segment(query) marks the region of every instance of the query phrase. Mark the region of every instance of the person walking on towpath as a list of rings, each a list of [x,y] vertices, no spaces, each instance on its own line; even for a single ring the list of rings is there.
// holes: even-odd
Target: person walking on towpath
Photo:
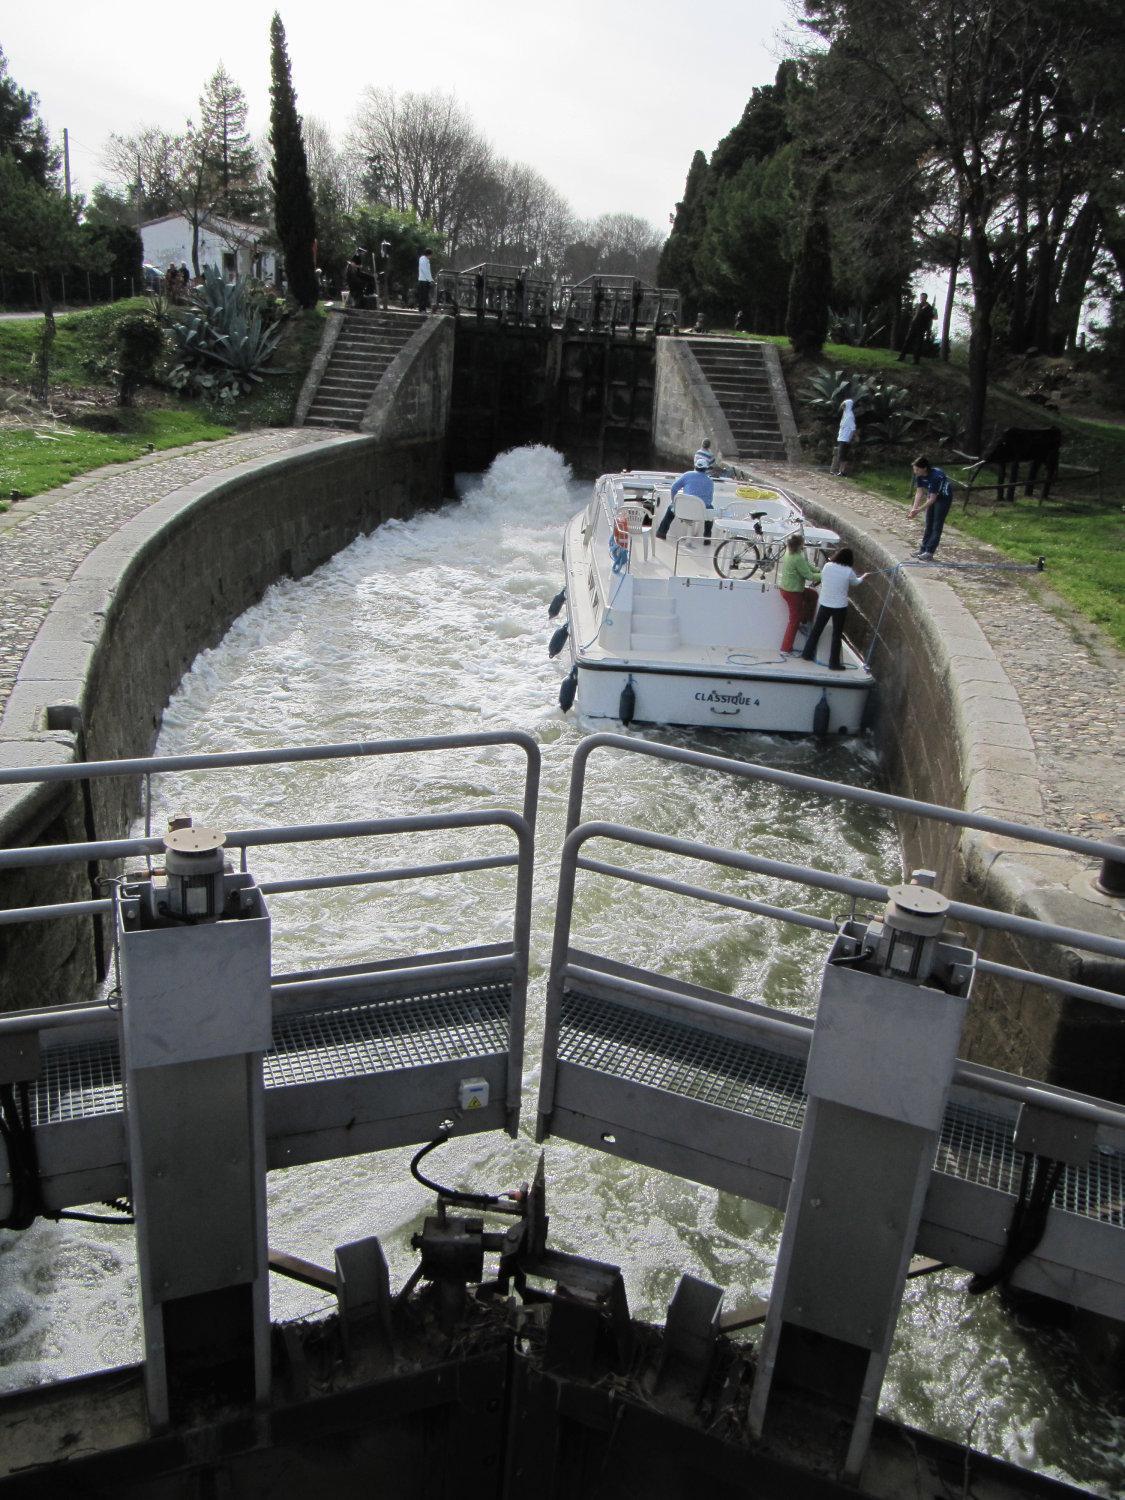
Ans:
[[[709,472],[713,459],[710,449],[702,448],[695,453],[693,468],[677,478],[671,487],[671,502],[663,517],[657,530],[657,538],[665,540],[671,524],[675,517],[675,499],[680,492],[702,499],[707,510],[713,510],[714,484]],[[704,523],[704,539],[709,542],[713,523],[709,520]]]
[[[431,251],[426,247],[420,255],[418,265],[417,306],[420,312],[427,313],[430,306],[430,301],[434,285],[434,278],[431,267],[430,258]]]
[[[835,458],[830,473],[842,477],[846,476],[850,444],[855,440],[857,432],[857,424],[854,412],[854,401],[847,397],[843,402],[841,418],[837,435],[837,444]]]
[[[907,518],[913,518],[923,511],[927,514],[923,536],[917,555],[920,560],[931,561],[940,541],[945,521],[953,501],[953,483],[943,470],[931,464],[925,456],[917,456],[912,465],[914,499]]]
[[[844,621],[847,613],[849,588],[854,584],[863,582],[867,575],[856,574],[853,567],[854,555],[851,547],[840,547],[823,567],[821,577],[820,605],[801,658],[809,662],[815,661],[818,642],[826,626],[831,623],[832,629],[828,667],[836,671],[844,670],[842,647]]]
[[[912,354],[915,366],[920,363],[921,351],[937,314],[936,307],[930,303],[926,293],[921,293],[918,303],[913,312],[906,334],[898,362],[905,362],[908,354]]]

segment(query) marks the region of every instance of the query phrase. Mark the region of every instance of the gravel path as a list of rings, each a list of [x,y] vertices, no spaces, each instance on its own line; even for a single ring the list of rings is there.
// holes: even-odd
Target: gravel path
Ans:
[[[1045,812],[1052,826],[1099,835],[1125,823],[1125,751],[1122,747],[1121,706],[1125,699],[1125,658],[1100,633],[1049,592],[1047,576],[941,570],[941,575],[975,616],[1018,694],[1040,761]],[[307,429],[270,429],[104,469],[20,505],[0,518],[0,715],[27,650],[47,613],[85,556],[135,514],[183,485],[250,460],[339,435]],[[921,523],[907,521],[905,510],[854,484],[841,484],[820,471],[801,466],[781,466],[767,472],[796,493],[828,506],[839,502],[902,542],[904,556],[918,544]],[[943,562],[1000,560],[1000,553],[955,531],[955,510],[938,554]]]
[[[23,659],[46,615],[86,556],[137,513],[183,486],[211,474],[218,474],[246,461],[339,436],[338,432],[288,428],[263,430],[214,442],[165,451],[127,464],[110,466],[14,506],[0,517],[0,713],[1,717]]]
[[[975,617],[1019,697],[1039,761],[1045,819],[1050,827],[1100,837],[1125,823],[1125,742],[1122,735],[1122,706],[1125,702],[1125,658],[1107,637],[1049,589],[1049,561],[1046,574],[964,572],[940,567],[941,562],[1004,561],[997,550],[956,532],[956,505],[946,525],[935,567]],[[836,501],[900,541],[905,555],[918,547],[922,520],[908,521],[905,509],[853,483],[839,483],[824,472],[802,466],[780,467],[768,471],[793,492],[830,507]]]

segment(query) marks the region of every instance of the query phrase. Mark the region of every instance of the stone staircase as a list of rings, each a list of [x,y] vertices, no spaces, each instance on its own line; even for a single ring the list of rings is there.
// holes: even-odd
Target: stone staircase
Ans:
[[[303,424],[314,427],[357,430],[373,394],[391,362],[424,321],[421,313],[349,310],[343,313],[344,322]]]
[[[787,454],[761,345],[745,341],[701,338],[687,341],[727,420],[736,445],[736,454],[723,457],[786,463]]]

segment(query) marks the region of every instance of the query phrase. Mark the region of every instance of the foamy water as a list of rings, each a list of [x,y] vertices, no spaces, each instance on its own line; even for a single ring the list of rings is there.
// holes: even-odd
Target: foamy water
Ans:
[[[531,1176],[539,1150],[532,1141],[543,997],[571,758],[583,727],[556,707],[561,668],[547,659],[547,604],[560,586],[562,524],[588,497],[553,451],[531,448],[502,456],[483,479],[465,481],[460,502],[364,537],[305,580],[280,582],[192,667],[166,712],[157,752],[171,754],[515,728],[534,734],[543,751],[522,1134],[455,1141],[429,1159],[434,1177],[493,1191]],[[1120,1425],[1087,1382],[1066,1338],[1017,1331],[992,1297],[970,1299],[958,1289],[966,1277],[950,1272],[910,1284],[883,1401],[886,1413],[985,1449],[1113,1493],[1122,1480]],[[633,1312],[661,1319],[679,1276],[687,1271],[724,1286],[727,1307],[769,1292],[781,1219],[751,1203],[555,1140],[546,1145],[552,1244],[624,1266]],[[602,751],[591,760],[585,814],[888,882],[902,872],[892,825],[873,810],[802,800],[787,791]],[[0,1232],[0,1389],[50,1379],[140,1357],[131,1230],[38,1224],[22,1235]],[[492,749],[159,779],[156,816],[181,807],[217,827],[248,827],[521,804],[523,755]],[[580,880],[575,938],[582,946],[809,1015],[827,944],[822,935],[590,877]],[[275,971],[510,939],[514,876],[497,871],[420,883],[272,898]],[[330,1264],[334,1245],[372,1233],[380,1235],[398,1282],[416,1261],[408,1239],[433,1201],[408,1175],[406,1149],[270,1175],[270,1246]],[[477,833],[337,845],[252,851],[251,870],[260,879],[511,851],[510,841]],[[868,745],[668,731],[664,740],[859,784],[873,784],[878,773]],[[731,871],[702,871],[628,849],[629,863],[824,915],[838,914],[842,899]],[[314,1291],[272,1278],[273,1316],[301,1315],[328,1305]]]

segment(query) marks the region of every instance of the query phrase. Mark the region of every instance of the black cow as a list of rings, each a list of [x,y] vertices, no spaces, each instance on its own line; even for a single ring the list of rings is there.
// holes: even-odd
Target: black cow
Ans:
[[[1040,465],[1044,465],[1043,498],[1048,495],[1051,483],[1056,478],[1061,450],[1062,432],[1057,427],[1037,428],[1007,428],[994,442],[981,459],[973,476],[974,481],[984,465],[997,465],[997,498],[1014,501],[1021,462],[1030,464],[1024,483],[1024,494],[1033,495]],[[1006,481],[1008,486],[1006,497],[1001,493]]]

